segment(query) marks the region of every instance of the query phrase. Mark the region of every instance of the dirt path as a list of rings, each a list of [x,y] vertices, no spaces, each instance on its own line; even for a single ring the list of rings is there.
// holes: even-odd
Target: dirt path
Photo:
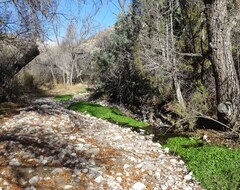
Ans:
[[[180,158],[169,155],[167,149],[163,150],[160,144],[152,142],[152,136],[147,136],[132,131],[128,128],[124,128],[106,121],[71,111],[64,108],[69,102],[62,104],[54,101],[50,98],[44,98],[35,102],[32,107],[25,108],[19,114],[1,121],[0,138],[0,188],[12,190],[19,189],[31,189],[56,190],[65,189],[94,190],[98,189],[111,190],[142,190],[146,189],[153,190],[182,189],[189,190],[202,189],[192,176],[186,169],[184,163]]]

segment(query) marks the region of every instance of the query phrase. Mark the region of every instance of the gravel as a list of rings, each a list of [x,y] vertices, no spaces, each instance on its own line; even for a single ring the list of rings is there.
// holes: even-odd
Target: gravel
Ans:
[[[20,113],[4,121],[0,130],[0,134],[6,137],[8,143],[4,142],[0,142],[0,148],[4,153],[4,157],[0,155],[0,159],[9,159],[4,161],[9,164],[5,167],[0,168],[1,179],[0,182],[0,187],[4,189],[14,189],[15,185],[11,167],[17,167],[21,174],[18,180],[29,181],[20,188],[33,189],[35,186],[26,186],[38,184],[41,189],[47,189],[51,186],[52,189],[79,189],[79,188],[91,190],[97,189],[136,190],[152,189],[157,190],[171,189],[202,190],[199,184],[192,175],[186,168],[185,163],[178,157],[169,155],[169,148],[162,149],[160,144],[152,141],[153,135],[144,135],[143,130],[138,133],[133,131],[129,128],[124,128],[106,121],[65,109],[72,102],[70,101],[64,103],[56,101],[50,98],[40,98],[30,107],[24,108]]]

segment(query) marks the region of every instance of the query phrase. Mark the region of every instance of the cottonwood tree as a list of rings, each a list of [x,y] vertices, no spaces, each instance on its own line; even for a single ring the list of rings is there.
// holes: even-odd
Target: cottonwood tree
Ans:
[[[94,30],[95,26],[93,21],[94,15],[89,15],[84,19],[82,19],[81,27],[78,32],[75,24],[71,23],[68,26],[66,35],[63,40],[56,49],[55,54],[50,55],[53,61],[52,62],[53,66],[57,68],[61,71],[62,75],[62,81],[64,84],[68,84],[72,85],[74,81],[79,80],[83,82],[82,78],[85,72],[88,70],[90,62],[90,54],[93,44],[91,44],[91,38],[89,38],[90,33]],[[54,79],[54,72],[51,73]]]
[[[214,73],[216,88],[216,93],[218,109],[218,119],[225,124],[229,125],[232,127],[234,127],[238,119],[240,110],[239,106],[240,96],[239,82],[232,55],[231,32],[234,26],[236,26],[237,22],[240,18],[240,1],[216,0],[204,0],[207,26],[208,41],[209,47],[209,58],[212,63]],[[239,129],[239,126],[235,127]]]
[[[61,16],[65,17],[64,13],[58,13],[57,8],[60,0],[38,0],[32,1],[22,0],[18,1],[12,0],[7,1],[0,1],[0,40],[1,50],[3,49],[5,51],[1,51],[1,69],[0,86],[2,97],[6,96],[11,88],[11,83],[16,74],[26,65],[34,59],[39,53],[37,42],[43,40],[47,34],[45,32],[45,26],[50,26],[49,23],[54,23],[55,19]],[[98,5],[103,2],[97,0],[93,0],[94,6],[100,6]],[[84,1],[78,0],[74,2],[79,4]],[[53,71],[53,65],[51,65],[51,71]],[[66,78],[72,78],[71,74]],[[71,79],[68,80],[72,81]]]

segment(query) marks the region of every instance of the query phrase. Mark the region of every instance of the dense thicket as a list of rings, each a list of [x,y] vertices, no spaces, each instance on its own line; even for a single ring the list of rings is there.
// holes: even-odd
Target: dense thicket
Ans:
[[[237,37],[239,33],[235,28],[233,34],[229,25],[237,26],[239,15],[239,2],[235,1],[228,2],[223,0],[207,1],[197,1],[193,0],[189,1],[181,0],[162,1],[152,0],[135,0],[132,3],[128,13],[123,12],[115,25],[114,31],[111,35],[107,46],[98,52],[95,52],[95,60],[98,66],[98,72],[102,89],[113,99],[128,104],[132,104],[138,102],[137,106],[146,105],[149,101],[160,106],[165,105],[160,111],[165,111],[175,112],[170,116],[186,117],[190,115],[207,114],[212,116],[216,115],[220,121],[232,127],[236,125],[239,114],[239,84],[236,70],[238,69],[239,59]],[[232,50],[231,41],[234,45]],[[222,15],[218,18],[216,15]],[[217,95],[215,99],[215,92]]]

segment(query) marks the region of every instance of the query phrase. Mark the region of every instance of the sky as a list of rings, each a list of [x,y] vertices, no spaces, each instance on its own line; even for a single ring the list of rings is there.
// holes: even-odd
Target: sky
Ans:
[[[70,23],[74,23],[77,27],[77,31],[79,32],[82,27],[82,21],[84,21],[86,17],[93,16],[90,20],[92,24],[93,25],[91,30],[92,34],[89,35],[91,35],[99,31],[114,25],[117,19],[117,15],[119,14],[120,10],[119,3],[118,5],[118,0],[103,0],[102,3],[94,6],[93,0],[85,0],[85,3],[79,3],[80,0],[60,0],[60,3],[57,12],[59,13],[59,17],[55,22],[54,24],[58,26],[58,35],[60,40],[62,40],[66,34],[67,27]],[[55,37],[53,32],[50,28],[49,31],[49,38],[51,41],[55,41]],[[126,10],[131,0],[126,0]]]

